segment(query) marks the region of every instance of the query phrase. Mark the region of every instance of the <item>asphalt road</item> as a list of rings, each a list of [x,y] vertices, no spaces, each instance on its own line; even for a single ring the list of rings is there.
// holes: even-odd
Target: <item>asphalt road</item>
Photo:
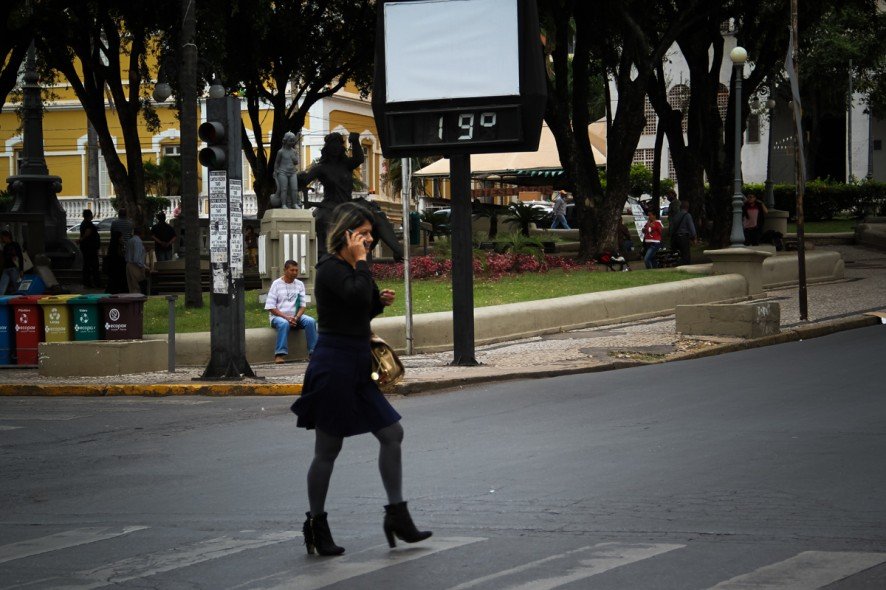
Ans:
[[[809,589],[886,589],[886,391],[882,368],[886,355],[886,327],[878,326],[811,340],[697,360],[602,373],[501,384],[394,401],[404,418],[406,494],[418,525],[435,530],[430,542],[388,550],[381,528],[384,498],[375,463],[377,444],[371,436],[349,439],[338,461],[327,506],[337,542],[348,549],[342,558],[307,557],[299,534],[305,509],[304,475],[312,453],[312,435],[296,429],[285,398],[0,398],[0,588],[237,588],[466,590],[470,589]]]

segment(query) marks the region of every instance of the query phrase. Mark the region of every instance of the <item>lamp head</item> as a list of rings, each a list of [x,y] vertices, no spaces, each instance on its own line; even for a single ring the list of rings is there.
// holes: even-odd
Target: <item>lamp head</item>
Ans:
[[[744,48],[740,46],[736,46],[730,53],[730,57],[735,65],[740,65],[744,64],[747,60],[747,52]]]
[[[766,101],[766,105],[769,110],[770,110],[774,109],[776,105],[776,101],[774,99],[770,98]]]
[[[152,94],[154,100],[159,103],[165,102],[171,95],[172,91],[171,86],[166,82],[158,82],[154,87]]]
[[[225,95],[225,89],[223,85],[217,79],[213,79],[209,88],[209,92],[208,93],[210,98],[223,98]]]

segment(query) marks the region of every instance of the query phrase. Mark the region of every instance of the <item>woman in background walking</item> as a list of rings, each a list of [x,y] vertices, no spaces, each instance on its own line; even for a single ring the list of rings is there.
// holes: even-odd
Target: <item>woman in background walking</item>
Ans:
[[[399,416],[371,378],[370,320],[394,302],[395,292],[388,290],[380,291],[371,276],[367,258],[372,242],[373,215],[358,203],[349,202],[340,205],[334,210],[326,245],[327,252],[317,264],[315,291],[319,329],[319,338],[305,375],[302,394],[292,406],[299,427],[315,430],[315,454],[307,475],[308,498],[310,507],[303,529],[308,554],[341,555],[345,549],[335,544],[328,524],[325,502],[334,464],[346,437],[372,432],[380,443],[379,468],[389,504],[385,506],[384,531],[390,546],[395,547],[395,538],[411,543],[427,539],[433,533],[416,529],[402,495],[401,443],[404,435]]]
[[[644,256],[644,262],[647,269],[651,269],[659,267],[654,256],[661,246],[663,227],[662,223],[657,219],[657,215],[654,211],[650,210],[647,215],[648,221],[644,226],[642,231],[644,244],[646,249]]]

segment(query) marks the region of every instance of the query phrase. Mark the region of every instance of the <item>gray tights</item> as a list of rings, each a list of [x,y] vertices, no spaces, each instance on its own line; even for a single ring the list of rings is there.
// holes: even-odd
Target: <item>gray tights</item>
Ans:
[[[335,461],[342,447],[343,438],[316,429],[315,454],[307,475],[307,483],[309,504],[312,517],[325,513],[325,502]],[[404,434],[402,426],[398,422],[373,433],[380,443],[379,456],[379,469],[389,504],[402,503],[402,481],[401,444]]]

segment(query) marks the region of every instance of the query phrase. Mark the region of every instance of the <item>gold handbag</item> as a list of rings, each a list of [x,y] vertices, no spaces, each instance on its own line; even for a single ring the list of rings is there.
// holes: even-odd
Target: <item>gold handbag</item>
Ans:
[[[372,361],[371,364],[371,377],[382,390],[389,390],[398,382],[402,379],[405,373],[405,368],[397,355],[391,346],[386,343],[383,339],[373,334],[370,338],[370,345]]]

